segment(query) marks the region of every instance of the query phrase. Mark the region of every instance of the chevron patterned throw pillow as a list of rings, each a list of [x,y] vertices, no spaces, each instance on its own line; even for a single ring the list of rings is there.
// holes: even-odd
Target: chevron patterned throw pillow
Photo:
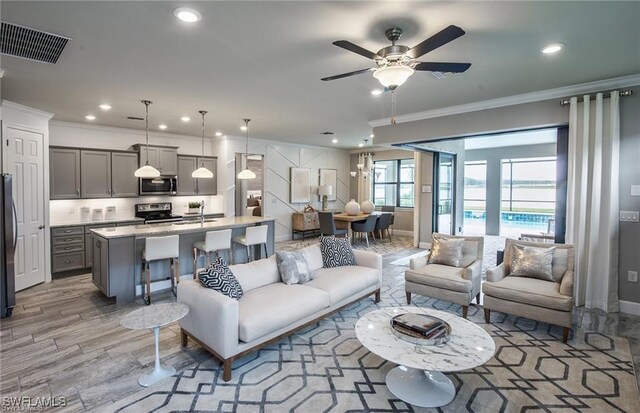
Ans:
[[[218,256],[209,266],[202,271],[198,273],[199,280],[203,286],[210,288],[236,300],[241,298],[243,295],[243,291],[241,286],[229,268],[225,260]]]
[[[341,238],[320,236],[320,246],[324,268],[330,268],[344,266],[351,266],[356,265],[355,258],[351,246],[349,237]]]

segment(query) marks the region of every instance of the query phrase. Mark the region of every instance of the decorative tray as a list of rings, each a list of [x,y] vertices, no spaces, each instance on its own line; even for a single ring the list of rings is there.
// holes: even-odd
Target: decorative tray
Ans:
[[[449,341],[451,332],[451,328],[449,324],[443,320],[439,318],[423,314],[411,313],[405,313],[393,317],[390,321],[391,330],[396,337],[413,344],[422,345],[440,345]],[[412,328],[407,328],[408,325],[412,325],[426,333],[432,325],[435,330],[429,334],[425,335],[418,332]]]

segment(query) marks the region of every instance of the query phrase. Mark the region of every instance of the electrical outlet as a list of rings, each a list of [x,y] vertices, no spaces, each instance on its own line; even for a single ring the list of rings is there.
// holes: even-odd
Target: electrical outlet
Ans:
[[[638,272],[636,271],[628,271],[628,281],[631,282],[638,282]]]
[[[620,222],[640,222],[640,211],[620,211]]]

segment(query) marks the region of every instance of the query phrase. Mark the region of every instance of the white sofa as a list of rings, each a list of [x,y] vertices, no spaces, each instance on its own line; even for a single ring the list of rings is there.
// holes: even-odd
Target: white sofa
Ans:
[[[375,294],[375,301],[379,303],[382,278],[382,258],[380,254],[357,250],[353,251],[357,265],[348,267],[322,268],[322,259],[319,243],[303,249],[313,272],[312,280],[305,284],[286,285],[281,280],[275,256],[245,264],[230,266],[231,270],[243,288],[244,294],[240,300],[232,299],[218,292],[203,286],[196,280],[183,281],[178,284],[177,301],[189,305],[190,311],[180,322],[183,348],[187,346],[189,337],[193,338],[224,364],[223,380],[230,381],[233,360],[252,352],[265,345],[279,340],[297,330],[305,327],[355,302]]]

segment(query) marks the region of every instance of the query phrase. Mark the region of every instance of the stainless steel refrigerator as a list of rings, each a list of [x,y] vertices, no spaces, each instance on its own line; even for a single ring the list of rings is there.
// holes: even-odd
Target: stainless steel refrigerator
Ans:
[[[11,315],[15,302],[15,278],[14,257],[17,238],[17,219],[12,192],[12,176],[8,174],[0,174],[0,181],[0,305],[1,317],[6,317]]]

